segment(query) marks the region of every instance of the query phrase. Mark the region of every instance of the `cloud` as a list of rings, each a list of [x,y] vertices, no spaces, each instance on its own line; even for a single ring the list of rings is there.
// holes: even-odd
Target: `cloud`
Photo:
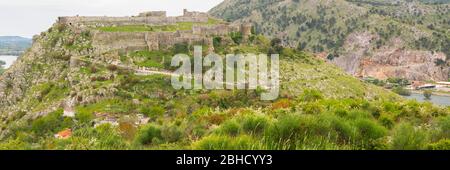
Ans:
[[[16,35],[30,37],[48,29],[58,16],[72,16],[76,15],[91,16],[126,16],[135,15],[139,12],[157,10],[163,10],[168,12],[168,15],[180,15],[184,8],[195,11],[207,11],[224,0],[75,0],[15,0],[13,1],[0,1],[0,21],[2,21],[2,25],[0,27],[0,35]]]

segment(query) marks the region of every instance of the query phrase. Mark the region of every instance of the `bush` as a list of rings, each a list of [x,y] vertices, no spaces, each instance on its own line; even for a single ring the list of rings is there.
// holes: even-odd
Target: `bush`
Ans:
[[[159,106],[153,106],[151,107],[142,107],[140,110],[141,113],[147,116],[152,118],[156,118],[163,115],[165,113],[165,109]]]
[[[179,141],[183,136],[183,132],[182,131],[178,126],[173,125],[169,125],[167,126],[163,126],[161,129],[161,137],[165,140],[163,141],[171,143]]]
[[[393,117],[387,114],[381,114],[380,118],[379,116],[379,121],[384,127],[389,128],[389,129],[393,127],[395,123],[394,119],[392,118]]]
[[[360,120],[356,120],[355,125],[358,130],[358,133],[360,137],[363,140],[368,141],[372,141],[385,136],[387,132],[387,131],[384,127],[379,125],[373,121],[366,119],[358,119]]]
[[[242,40],[243,40],[243,36],[241,32],[234,32],[230,33],[230,36],[233,41],[237,44],[241,44]]]
[[[431,99],[433,92],[430,90],[425,90],[423,93],[423,94],[425,98],[425,100],[431,100]]]
[[[324,110],[323,105],[320,104],[316,102],[311,102],[313,103],[307,103],[303,105],[302,106],[301,111],[302,109],[303,113],[308,114],[319,114],[323,112]]]
[[[305,135],[306,134],[305,127],[301,125],[304,124],[305,120],[298,116],[291,115],[287,115],[283,117],[282,117],[278,120],[274,122],[271,126],[269,126],[265,132],[264,137],[265,135],[266,142],[275,147],[287,149],[295,149],[296,147],[296,141],[301,135]]]
[[[62,31],[66,30],[67,27],[66,24],[58,24],[55,26],[58,32],[64,32]]]
[[[137,132],[137,127],[135,125],[134,121],[129,121],[129,120],[127,121],[123,121],[119,122],[119,124],[118,129],[120,133],[125,139],[130,140],[134,139],[135,136]]]
[[[189,45],[186,43],[176,43],[173,48],[173,53],[176,54],[185,54],[189,53]]]
[[[315,90],[311,89],[308,89],[304,90],[304,91],[302,95],[300,95],[299,100],[301,101],[308,102],[312,102],[317,101],[323,99],[323,97],[320,91]]]
[[[98,68],[95,66],[93,65],[89,67],[90,74],[91,72],[93,74],[98,72]]]
[[[107,69],[111,71],[115,71],[119,69],[118,68],[116,65],[111,64],[107,66]]]
[[[222,38],[220,37],[214,37],[213,40],[213,45],[215,49],[216,47],[216,49],[221,46],[222,40]]]
[[[428,150],[450,150],[450,139],[443,139],[445,140],[440,140],[439,142],[431,144],[430,143],[427,147]]]
[[[402,87],[396,87],[392,90],[395,94],[396,93],[403,96],[411,96],[411,91],[406,89]]]
[[[417,130],[410,124],[406,123],[402,123],[394,130],[394,134],[391,148],[395,150],[416,150],[423,149],[425,145],[427,139],[427,135],[424,131],[419,129]]]
[[[446,116],[448,117],[441,118],[441,119],[438,123],[438,125],[440,129],[441,132],[440,133],[442,138],[449,138],[450,140],[450,116]]]
[[[258,134],[263,132],[265,128],[269,125],[269,121],[266,117],[260,116],[256,116],[251,115],[244,117],[242,121],[242,128],[246,133],[253,134]]]
[[[123,149],[127,147],[127,146],[121,135],[118,132],[116,128],[109,124],[102,124],[94,129],[93,134],[90,134],[98,139],[95,145],[95,149],[102,149],[111,150],[115,149],[115,150],[119,149]]]
[[[222,124],[220,128],[220,132],[221,134],[225,134],[233,136],[237,136],[240,133],[241,129],[240,125],[235,121],[233,120],[229,120],[231,121],[228,121]]]
[[[148,124],[140,129],[137,136],[137,142],[144,145],[147,144],[156,144],[160,143],[162,138],[161,134],[161,130],[160,127],[152,124]]]
[[[288,108],[291,106],[291,103],[289,99],[282,99],[278,100],[279,101],[273,103],[272,105],[272,109],[274,110]]]
[[[346,120],[341,118],[337,118],[339,119],[333,119],[331,122],[331,126],[332,128],[337,134],[338,139],[342,142],[346,143],[350,142],[354,140],[356,135],[356,131],[354,127]]]
[[[75,114],[75,119],[79,121],[80,123],[85,124],[89,123],[94,119],[94,115],[93,114],[89,112],[80,111]]]
[[[201,140],[196,142],[192,145],[193,149],[200,150],[258,150],[263,149],[262,145],[258,142],[254,141],[251,137],[247,136],[243,136],[233,137],[225,136],[213,135],[201,139]]]
[[[210,114],[212,115],[208,115],[207,118],[209,123],[213,124],[218,125],[222,124],[225,120],[226,119],[226,115],[224,114]]]
[[[63,114],[63,110],[61,109],[58,110],[49,114],[45,116],[37,119],[32,122],[31,126],[31,130],[37,134],[42,135],[46,134],[47,133],[52,133],[56,132],[65,128],[66,127],[62,127],[62,123],[64,120],[62,116]]]

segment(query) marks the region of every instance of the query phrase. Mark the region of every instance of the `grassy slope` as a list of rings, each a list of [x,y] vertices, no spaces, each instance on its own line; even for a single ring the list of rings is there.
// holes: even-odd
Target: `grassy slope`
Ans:
[[[87,62],[71,69],[67,75],[72,83],[65,79],[56,79],[30,85],[30,89],[21,104],[26,112],[3,113],[2,131],[7,130],[0,142],[0,149],[390,149],[431,149],[448,146],[448,109],[415,102],[398,101],[396,95],[373,86],[365,84],[336,68],[305,53],[285,48],[281,54],[282,93],[279,100],[272,102],[263,102],[259,100],[258,91],[176,91],[169,86],[170,77],[157,75],[147,76],[137,76],[130,72],[109,66],[103,58],[108,57],[124,59],[123,62],[142,62],[161,63],[159,54],[172,54],[179,50],[172,49],[160,52],[137,52],[141,55],[131,54],[127,57],[119,56],[115,52],[94,56],[88,55],[83,58],[93,59],[102,64]],[[42,37],[40,43],[52,45],[48,49],[57,49],[61,47],[75,54],[89,43],[89,36],[77,36],[75,42],[63,45],[48,42],[64,42],[72,33],[68,30],[54,28]],[[25,115],[32,115],[33,110],[27,109],[36,106],[48,106],[70,96],[87,102],[77,105],[75,119],[62,117],[62,108],[57,106],[53,112],[35,119]],[[243,52],[266,53],[270,47],[268,40],[258,35],[250,44],[222,44],[217,47],[218,53]],[[118,120],[120,126],[103,125],[93,128],[92,121],[100,119],[94,113],[104,113]],[[74,129],[73,137],[65,140],[54,139],[53,134],[67,128]],[[42,57],[24,58],[37,63],[52,58],[62,65],[61,55],[47,55]],[[140,112],[150,119],[149,124],[138,126],[134,124]],[[68,73],[67,68],[52,72],[46,67],[40,67],[43,72],[39,77],[45,77],[59,72]],[[41,99],[36,100],[33,94],[40,94]],[[413,127],[428,125],[417,130]],[[163,63],[160,67],[168,69]]]

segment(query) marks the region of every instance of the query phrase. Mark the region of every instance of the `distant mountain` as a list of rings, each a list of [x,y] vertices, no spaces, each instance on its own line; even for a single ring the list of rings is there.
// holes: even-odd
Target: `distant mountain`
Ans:
[[[280,38],[285,45],[303,50],[314,52],[334,63],[353,75],[363,77],[375,77],[381,79],[392,77],[406,78],[412,80],[448,80],[449,76],[450,42],[450,5],[448,0],[263,0],[226,0],[209,12],[213,16],[234,22],[249,22],[254,24],[256,32],[275,38]]]
[[[31,46],[32,41],[31,39],[17,36],[0,36],[0,55],[21,55],[27,49]]]

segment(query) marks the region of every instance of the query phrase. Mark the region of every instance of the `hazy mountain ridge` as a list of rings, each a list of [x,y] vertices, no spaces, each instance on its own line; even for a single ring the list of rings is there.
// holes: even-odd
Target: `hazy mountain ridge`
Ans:
[[[31,39],[17,36],[0,36],[0,55],[17,55],[17,56],[25,52],[25,50],[29,48],[31,45],[32,41]]]

